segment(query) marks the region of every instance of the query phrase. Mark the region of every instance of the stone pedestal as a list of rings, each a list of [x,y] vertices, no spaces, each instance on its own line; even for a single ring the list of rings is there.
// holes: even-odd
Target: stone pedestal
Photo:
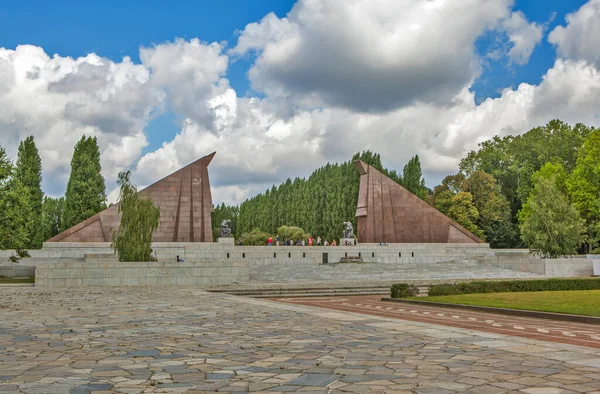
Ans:
[[[219,244],[228,245],[234,246],[235,242],[235,239],[232,237],[223,238],[219,237],[218,240],[218,242]]]
[[[345,238],[340,238],[339,241],[338,246],[344,246],[344,244]],[[354,238],[348,238],[348,241],[351,242],[351,246],[354,246]]]

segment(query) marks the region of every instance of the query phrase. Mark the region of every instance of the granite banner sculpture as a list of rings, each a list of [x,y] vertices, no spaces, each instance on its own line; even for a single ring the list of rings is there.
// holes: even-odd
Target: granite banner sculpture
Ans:
[[[153,242],[212,242],[212,234],[211,213],[213,209],[208,171],[208,167],[216,152],[213,152],[140,191],[139,194],[152,200],[156,206],[160,207],[160,219],[159,226],[153,235]],[[118,203],[57,235],[47,242],[111,242],[113,230],[119,229],[120,217],[118,213]]]
[[[424,201],[371,166],[359,160],[354,163],[361,175],[359,193],[356,214],[358,218],[358,236],[362,243],[483,243],[483,241]]]

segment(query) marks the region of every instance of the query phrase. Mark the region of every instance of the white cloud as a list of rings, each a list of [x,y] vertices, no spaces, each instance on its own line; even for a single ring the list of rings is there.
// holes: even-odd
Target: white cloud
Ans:
[[[207,154],[218,151],[210,167],[214,201],[236,203],[288,178],[307,175],[324,163],[348,160],[355,151],[369,149],[380,153],[385,165],[400,171],[409,158],[419,153],[428,184],[434,186],[443,176],[456,171],[461,157],[480,142],[495,135],[518,134],[555,118],[600,126],[600,72],[590,59],[558,59],[539,85],[522,84],[515,89],[505,89],[500,97],[477,104],[470,88],[479,71],[479,60],[473,49],[475,40],[488,29],[506,35],[512,49],[504,51],[515,63],[526,62],[538,41],[539,25],[529,23],[520,12],[510,12],[511,1],[486,0],[390,2],[378,1],[342,3],[331,0],[300,1],[285,19],[270,14],[261,21],[247,26],[229,55],[240,56],[257,49],[258,55],[249,75],[255,87],[267,93],[262,97],[238,97],[226,78],[229,60],[223,44],[176,40],[140,50],[141,64],[134,64],[127,58],[117,63],[92,54],[83,58],[49,57],[41,48],[22,46],[13,51],[0,48],[0,141],[14,155],[19,139],[34,133],[42,154],[45,176],[66,182],[73,144],[84,133],[98,136],[108,189],[112,200],[119,194],[112,188],[118,168],[134,167],[134,182],[145,186]],[[139,158],[146,141],[144,129],[152,115],[167,108],[184,119],[181,131],[160,148]]]
[[[41,47],[22,45],[13,50],[0,48],[0,142],[14,159],[19,141],[30,135],[34,135],[42,160],[46,188],[52,194],[61,193],[68,177],[73,147],[83,134],[98,137],[104,176],[110,183],[114,180],[119,169],[129,166],[138,158],[147,142],[143,131],[150,118],[153,110],[160,107],[163,99],[162,93],[148,85],[150,76],[146,68],[135,64],[127,57],[118,63],[92,54],[75,59],[58,55],[48,56]]]
[[[567,26],[557,26],[549,35],[549,42],[555,45],[560,56],[565,58],[586,60],[593,63],[600,68],[600,0],[591,0],[576,11],[566,16]]]
[[[345,108],[363,112],[387,111],[419,101],[446,103],[478,75],[480,68],[474,45],[476,39],[484,32],[495,28],[499,22],[510,15],[511,0],[398,1],[394,0],[299,0],[287,16],[281,19],[272,14],[268,15],[259,22],[249,24],[240,35],[238,45],[230,51],[235,55],[242,55],[252,51],[258,51],[258,58],[248,74],[253,87],[279,102],[292,107],[299,105],[305,108],[323,105]]]
[[[511,45],[511,47],[507,54],[511,61],[517,64],[522,65],[527,63],[536,45],[540,43],[544,30],[544,26],[534,23],[529,23],[522,12],[513,12],[510,17],[503,21],[503,25]]]
[[[222,78],[228,67],[228,57],[222,54],[223,46],[217,43],[203,43],[198,38],[187,41],[178,38],[173,42],[164,43],[151,48],[141,48],[140,55],[143,65],[149,68],[152,74],[152,84],[165,90],[174,111],[181,113],[212,129],[213,116],[206,104],[209,99],[228,89],[228,81]]]

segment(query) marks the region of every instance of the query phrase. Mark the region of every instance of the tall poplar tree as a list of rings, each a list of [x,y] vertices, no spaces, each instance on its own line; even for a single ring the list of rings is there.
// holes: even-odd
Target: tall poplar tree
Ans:
[[[19,144],[16,164],[14,172],[14,179],[27,189],[26,195],[30,211],[28,214],[31,216],[30,225],[26,230],[28,235],[28,240],[27,248],[40,248],[43,242],[42,233],[40,230],[43,193],[41,187],[42,173],[41,159],[37,148],[33,136],[29,136]]]
[[[101,211],[106,208],[106,196],[104,179],[101,173],[100,155],[96,137],[89,137],[83,136],[78,142],[75,147],[71,163],[71,172],[65,196],[62,225],[62,230],[69,228]]]
[[[30,241],[28,229],[30,229],[32,219],[29,195],[29,190],[14,177],[14,169],[4,150],[0,145],[0,250],[5,249],[14,249],[18,250],[27,248],[31,241]]]
[[[416,155],[410,159],[408,163],[404,166],[403,173],[400,184],[412,193],[416,195],[422,199],[424,199],[426,195],[426,189],[421,167],[420,161],[418,155]]]

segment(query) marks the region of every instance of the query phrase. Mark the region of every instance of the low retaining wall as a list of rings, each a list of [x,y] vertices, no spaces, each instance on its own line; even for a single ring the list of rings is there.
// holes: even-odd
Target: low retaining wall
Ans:
[[[192,286],[207,287],[230,284],[248,283],[249,279],[248,263],[243,261],[230,261],[217,263],[201,262],[166,263],[158,262],[100,262],[96,263],[64,262],[48,265],[41,265],[36,268],[35,273],[36,278],[35,283],[36,287],[76,287],[97,286],[101,287],[114,286]]]
[[[524,272],[529,272],[548,277],[588,277],[593,275],[593,260],[589,259],[584,256],[576,256],[568,258],[544,259],[539,259],[532,256],[519,256],[515,255],[511,256],[503,255],[476,260],[483,262],[488,262],[498,267],[506,268]]]

